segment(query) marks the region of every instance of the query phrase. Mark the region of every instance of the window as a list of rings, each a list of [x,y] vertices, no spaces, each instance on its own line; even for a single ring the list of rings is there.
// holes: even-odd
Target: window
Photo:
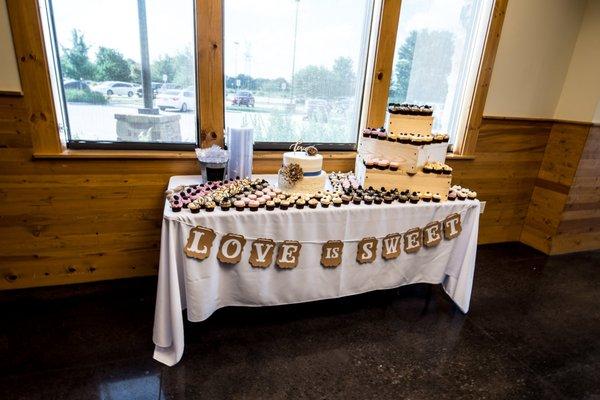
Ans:
[[[352,7],[336,0],[264,0],[251,2],[243,0],[224,0],[224,55],[225,121],[226,127],[252,126],[257,148],[286,148],[299,139],[306,143],[323,143],[319,148],[340,149],[353,148],[356,142],[361,111],[369,38],[373,8],[373,0],[352,0]]]
[[[53,74],[55,97],[64,138],[69,148],[177,148],[194,147],[197,143],[195,38],[194,21],[194,0],[140,0],[136,1],[108,0],[48,0],[40,2],[46,33],[45,38]],[[144,90],[143,77],[149,90]]]
[[[424,2],[420,0],[402,0],[397,36],[392,79],[389,94],[389,102],[400,103],[428,104],[433,106],[435,119],[433,131],[450,134],[452,144],[456,142],[457,137],[465,131],[488,25],[490,20],[493,0],[433,0]]]

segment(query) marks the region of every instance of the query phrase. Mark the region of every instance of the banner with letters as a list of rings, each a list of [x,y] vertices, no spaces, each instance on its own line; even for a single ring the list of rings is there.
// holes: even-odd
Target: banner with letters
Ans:
[[[250,256],[248,262],[253,268],[267,268],[273,265],[282,269],[292,269],[297,266],[302,247],[302,242],[294,240],[284,240],[278,241],[268,238],[258,238],[250,240],[239,234],[229,233],[222,235],[216,249],[212,250],[217,234],[210,227],[196,226],[191,229],[186,243],[184,247],[184,253],[189,257],[202,261],[209,257],[213,251],[217,251],[217,259],[224,264],[237,264],[241,261],[244,248],[249,241],[251,247]],[[356,261],[361,264],[373,263],[378,257],[388,260],[397,258],[403,251],[407,254],[417,253],[422,248],[433,248],[438,245],[444,240],[452,240],[462,233],[460,213],[454,213],[439,221],[433,221],[422,227],[415,227],[403,232],[393,232],[381,238],[373,237],[366,237],[358,241],[356,249]],[[320,261],[322,266],[326,268],[334,268],[342,264],[342,255],[346,248],[345,243],[351,241],[335,240],[329,240],[322,243],[322,248]]]

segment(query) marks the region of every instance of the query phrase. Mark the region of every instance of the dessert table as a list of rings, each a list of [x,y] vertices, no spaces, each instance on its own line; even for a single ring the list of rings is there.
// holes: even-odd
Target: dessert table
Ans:
[[[480,207],[479,200],[433,203],[403,204],[357,205],[351,204],[340,207],[292,209],[268,211],[263,208],[256,212],[235,210],[192,213],[186,209],[174,213],[166,202],[163,216],[159,271],[153,337],[155,345],[154,358],[170,367],[182,358],[184,346],[183,310],[187,310],[187,320],[197,323],[208,318],[217,309],[228,306],[262,306],[288,304],[334,298],[416,283],[441,284],[448,295],[464,313],[468,312],[474,274]],[[243,235],[246,239],[271,238],[276,241],[295,240],[303,244],[297,267],[292,269],[281,269],[273,265],[267,268],[253,268],[247,260],[251,250],[248,244],[244,245],[241,261],[235,265],[221,263],[217,258],[216,248],[205,261],[187,257],[183,250],[191,229],[199,225],[214,230],[217,242],[223,235],[234,232]],[[357,263],[357,245],[360,240],[369,236],[380,238],[394,232],[404,232],[415,227],[422,227],[435,220],[442,220],[453,212],[461,215],[462,232],[452,240],[443,240],[434,248],[421,248],[418,252],[409,254],[403,251],[397,258],[389,260],[383,259],[378,248],[378,256],[372,263],[362,264]],[[324,268],[320,262],[323,243],[329,240],[340,240],[344,242],[341,265],[336,268]],[[200,183],[200,176],[175,176],[170,179],[169,188]],[[276,175],[260,176],[271,182],[276,182]]]

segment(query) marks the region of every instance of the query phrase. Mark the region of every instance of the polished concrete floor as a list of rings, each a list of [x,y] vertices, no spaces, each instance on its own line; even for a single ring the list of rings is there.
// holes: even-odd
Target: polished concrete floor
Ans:
[[[480,246],[470,314],[462,315],[439,289],[421,285],[316,303],[266,308],[229,308],[218,311],[206,323],[186,324],[186,349],[182,361],[174,367],[168,368],[152,360],[153,345],[151,341],[156,279],[151,278],[32,290],[0,292],[0,399],[423,399],[600,399],[600,252],[548,257],[523,245],[511,244]]]

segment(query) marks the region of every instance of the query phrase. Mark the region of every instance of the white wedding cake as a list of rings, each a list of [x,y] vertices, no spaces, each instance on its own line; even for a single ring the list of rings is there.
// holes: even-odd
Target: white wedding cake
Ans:
[[[299,146],[295,146],[294,151],[283,153],[283,165],[278,174],[278,185],[280,189],[290,192],[301,193],[314,193],[324,189],[327,175],[323,169],[323,158],[314,147],[309,147],[298,150]]]

